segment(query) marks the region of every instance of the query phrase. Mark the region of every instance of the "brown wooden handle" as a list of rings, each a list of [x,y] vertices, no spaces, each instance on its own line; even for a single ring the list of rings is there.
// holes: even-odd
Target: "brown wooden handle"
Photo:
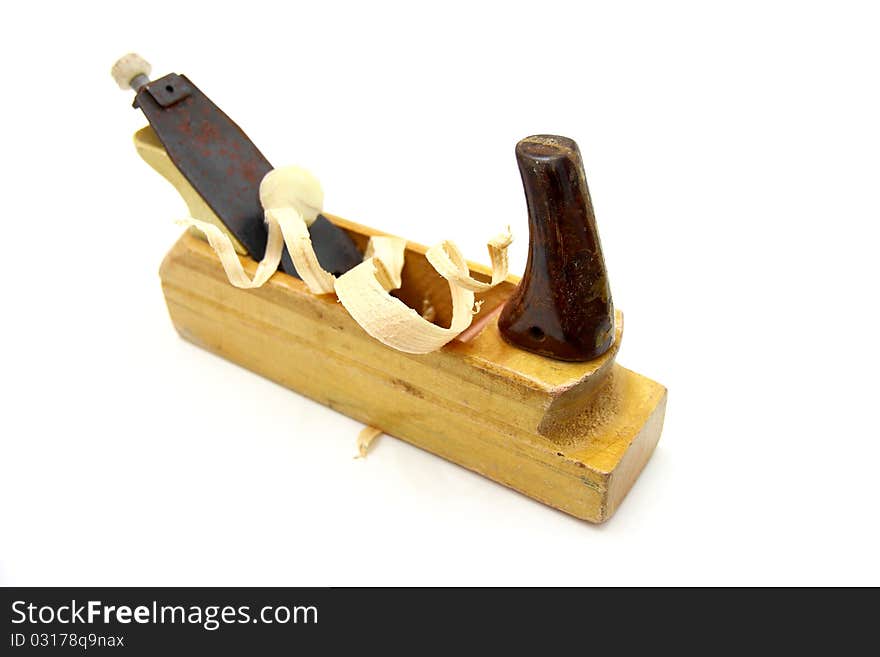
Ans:
[[[521,140],[516,147],[516,155],[527,200],[530,237],[528,258],[524,276],[500,315],[498,325],[504,338],[518,347],[556,359],[571,361],[585,361],[601,356],[611,345],[614,338],[614,309],[596,224],[580,153],[576,143],[567,137],[538,135]]]

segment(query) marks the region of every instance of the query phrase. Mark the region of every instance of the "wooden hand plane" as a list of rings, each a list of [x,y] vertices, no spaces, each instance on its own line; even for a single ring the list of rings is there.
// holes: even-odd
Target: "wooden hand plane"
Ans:
[[[195,234],[184,233],[161,262],[160,277],[172,323],[183,338],[368,425],[427,450],[579,518],[599,523],[612,516],[650,457],[661,435],[667,397],[665,387],[615,363],[623,332],[623,315],[614,309],[580,154],[574,141],[546,134],[524,139],[515,148],[529,211],[529,256],[524,278],[512,277],[477,297],[483,307],[472,327],[438,351],[418,356],[393,350],[368,336],[332,295],[315,296],[286,268],[257,290],[231,288],[212,248]],[[173,149],[149,127],[135,133],[135,146],[144,159],[178,189],[195,216],[215,221],[239,239],[244,268],[252,276],[260,259],[259,244],[249,246],[218,209],[209,186],[197,184],[181,167],[175,149],[191,149],[191,162],[183,169],[200,168],[198,145],[181,140]],[[435,323],[448,327],[451,316],[450,288],[425,258],[426,247],[409,242],[398,297],[417,311],[430,305]],[[327,214],[329,251],[342,248],[341,267],[355,265],[370,238],[382,232]],[[138,105],[161,101],[163,78],[158,95],[151,94],[144,67],[124,67],[116,81],[137,89]],[[490,281],[489,268],[468,262],[473,278]]]

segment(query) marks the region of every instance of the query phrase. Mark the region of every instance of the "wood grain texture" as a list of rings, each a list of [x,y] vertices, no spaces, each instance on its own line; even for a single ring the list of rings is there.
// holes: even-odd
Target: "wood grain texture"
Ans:
[[[215,255],[204,241],[185,233],[166,256],[159,273],[169,311],[176,329],[186,339],[323,404],[582,519],[601,523],[614,512],[649,458],[660,436],[666,399],[665,387],[613,363],[622,335],[622,315],[617,314],[614,345],[601,357],[590,362],[572,363],[552,360],[515,348],[502,339],[497,326],[497,314],[466,342],[454,341],[437,352],[418,356],[397,352],[370,338],[332,297],[312,296],[301,281],[279,271],[260,289],[243,291],[229,285]],[[409,243],[400,297],[415,308],[430,302],[441,325],[449,310],[448,287],[425,260],[423,245]],[[513,277],[484,295],[484,312],[490,313],[508,298],[519,279]],[[361,248],[377,231],[331,216],[330,220],[346,230]],[[488,268],[471,264],[473,276],[489,278]],[[244,266],[251,275],[257,263],[242,256]]]

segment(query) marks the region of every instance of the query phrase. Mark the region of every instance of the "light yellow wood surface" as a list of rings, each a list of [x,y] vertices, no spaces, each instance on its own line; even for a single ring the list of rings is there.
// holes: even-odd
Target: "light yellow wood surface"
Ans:
[[[300,280],[279,272],[261,289],[243,291],[230,286],[213,252],[205,242],[185,233],[166,257],[159,272],[173,324],[184,338],[364,423],[412,443],[579,518],[601,523],[612,514],[649,458],[660,436],[667,392],[661,385],[613,363],[622,333],[622,317],[618,315],[616,347],[604,357],[588,363],[564,363],[519,350],[502,341],[494,317],[477,336],[465,343],[455,342],[432,354],[413,355],[395,351],[368,337],[333,297],[311,295]],[[442,317],[449,304],[441,292],[446,283],[429,284],[423,246],[412,244],[408,247],[401,297],[412,304],[427,297]],[[517,280],[513,277],[487,294],[487,307],[503,302]],[[361,243],[376,231],[330,216]],[[243,256],[242,261],[251,276],[257,263]],[[486,267],[472,265],[474,275],[487,275]]]
[[[248,253],[241,243],[227,228],[171,161],[169,156],[151,127],[146,126],[134,134],[134,143],[137,151],[141,158],[175,187],[186,203],[191,217],[203,221],[216,225],[229,237],[237,253],[244,255]],[[202,235],[194,227],[189,230],[194,235]]]

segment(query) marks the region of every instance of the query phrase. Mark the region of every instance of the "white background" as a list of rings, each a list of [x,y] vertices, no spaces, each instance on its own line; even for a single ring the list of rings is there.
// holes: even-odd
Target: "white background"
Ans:
[[[880,584],[878,510],[878,241],[880,161],[880,20],[872,3],[452,3],[192,3],[19,3],[6,7],[0,30],[2,57],[2,421],[0,437],[0,583],[28,585],[657,584]],[[367,461],[353,460],[359,424],[183,342],[169,323],[156,271],[179,232],[172,220],[187,214],[183,201],[134,152],[130,135],[146,122],[108,75],[113,60],[132,49],[152,60],[155,75],[184,72],[243,127],[273,163],[306,165],[323,181],[328,211],[425,243],[454,238],[472,259],[486,261],[484,241],[509,222],[516,235],[512,270],[522,271],[527,240],[526,210],[512,149],[519,138],[546,131],[576,138],[583,153],[616,301],[628,320],[620,362],[669,386],[668,418],[658,450],[615,517],[602,527],[580,522],[395,439],[382,436]]]

